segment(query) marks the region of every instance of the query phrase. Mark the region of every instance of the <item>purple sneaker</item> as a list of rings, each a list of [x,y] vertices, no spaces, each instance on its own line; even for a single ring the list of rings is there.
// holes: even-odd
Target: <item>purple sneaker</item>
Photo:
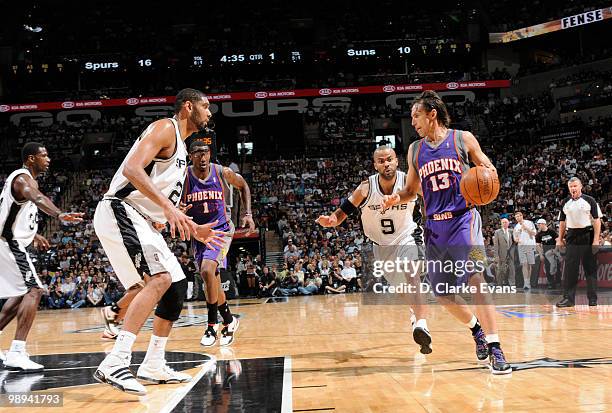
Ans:
[[[476,346],[476,354],[479,361],[482,362],[486,361],[489,357],[488,344],[486,340],[484,331],[480,328],[473,336]]]
[[[503,352],[500,347],[495,346],[491,348],[489,359],[489,367],[492,374],[497,375],[503,375],[512,373],[512,368],[510,364],[506,360]]]

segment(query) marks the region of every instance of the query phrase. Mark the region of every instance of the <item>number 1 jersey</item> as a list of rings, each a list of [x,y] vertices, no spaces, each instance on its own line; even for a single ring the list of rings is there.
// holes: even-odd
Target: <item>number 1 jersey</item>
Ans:
[[[369,239],[378,245],[384,246],[399,245],[423,245],[420,207],[417,196],[414,200],[385,209],[382,208],[383,196],[378,179],[380,175],[376,174],[369,177],[369,190],[366,200],[360,205],[362,226],[365,234]],[[395,184],[393,188],[393,193],[400,191],[405,185],[406,174],[401,171],[397,171]]]
[[[168,118],[174,124],[176,141],[173,155],[168,159],[155,158],[145,167],[145,171],[150,177],[154,185],[169,199],[178,207],[186,174],[187,150],[181,137],[176,119]],[[134,152],[138,151],[142,139],[153,126],[151,124],[136,141],[112,179],[108,192],[104,196],[108,198],[114,198],[123,200],[147,218],[162,224],[167,222],[163,209],[135,188],[132,184],[123,174],[127,160]]]

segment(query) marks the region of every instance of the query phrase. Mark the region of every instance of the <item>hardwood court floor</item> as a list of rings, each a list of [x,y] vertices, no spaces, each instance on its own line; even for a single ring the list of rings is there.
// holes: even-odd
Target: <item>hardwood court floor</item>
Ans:
[[[510,377],[496,377],[476,363],[473,342],[467,328],[459,324],[438,305],[431,304],[428,324],[433,336],[433,354],[423,357],[412,340],[407,306],[399,304],[387,304],[378,297],[362,294],[291,297],[286,301],[266,303],[266,299],[233,301],[233,311],[242,319],[236,341],[231,350],[201,347],[199,343],[206,317],[205,303],[188,303],[168,343],[169,358],[175,367],[198,376],[195,384],[147,386],[149,394],[141,398],[125,394],[94,382],[90,377],[105,351],[109,351],[113,343],[100,340],[98,312],[92,309],[44,311],[39,313],[29,340],[28,351],[34,355],[56,355],[39,358],[49,369],[43,374],[26,375],[0,370],[3,393],[41,389],[63,392],[63,408],[38,408],[33,411],[92,412],[148,412],[175,411],[256,412],[265,411],[328,412],[574,412],[612,412],[612,292],[601,292],[599,307],[591,308],[583,304],[571,309],[557,309],[551,305],[557,297],[533,293],[498,301],[497,311],[500,335],[505,353],[515,370]],[[7,350],[14,331],[13,324],[0,336],[0,348]],[[143,331],[135,345],[135,350],[145,352],[151,331]],[[195,366],[208,362],[204,354],[209,354],[219,361],[208,361],[209,372]],[[1,411],[25,411],[3,407]]]

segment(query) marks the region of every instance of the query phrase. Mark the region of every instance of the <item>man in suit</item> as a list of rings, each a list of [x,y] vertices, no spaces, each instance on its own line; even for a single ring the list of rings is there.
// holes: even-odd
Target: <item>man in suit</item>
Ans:
[[[512,232],[509,228],[509,222],[507,218],[501,218],[501,228],[495,231],[493,239],[494,245],[495,258],[498,265],[496,274],[496,281],[497,285],[509,285],[509,278],[514,282],[515,275],[513,257],[512,258],[513,236]]]

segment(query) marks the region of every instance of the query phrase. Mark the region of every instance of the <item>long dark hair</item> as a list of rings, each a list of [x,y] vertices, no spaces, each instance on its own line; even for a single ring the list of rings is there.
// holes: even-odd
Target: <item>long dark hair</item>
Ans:
[[[435,91],[431,90],[425,90],[417,97],[413,100],[412,106],[419,104],[423,107],[425,111],[429,113],[434,109],[436,110],[437,114],[436,118],[441,125],[448,128],[450,125],[451,120],[447,109],[445,104],[440,97]]]

